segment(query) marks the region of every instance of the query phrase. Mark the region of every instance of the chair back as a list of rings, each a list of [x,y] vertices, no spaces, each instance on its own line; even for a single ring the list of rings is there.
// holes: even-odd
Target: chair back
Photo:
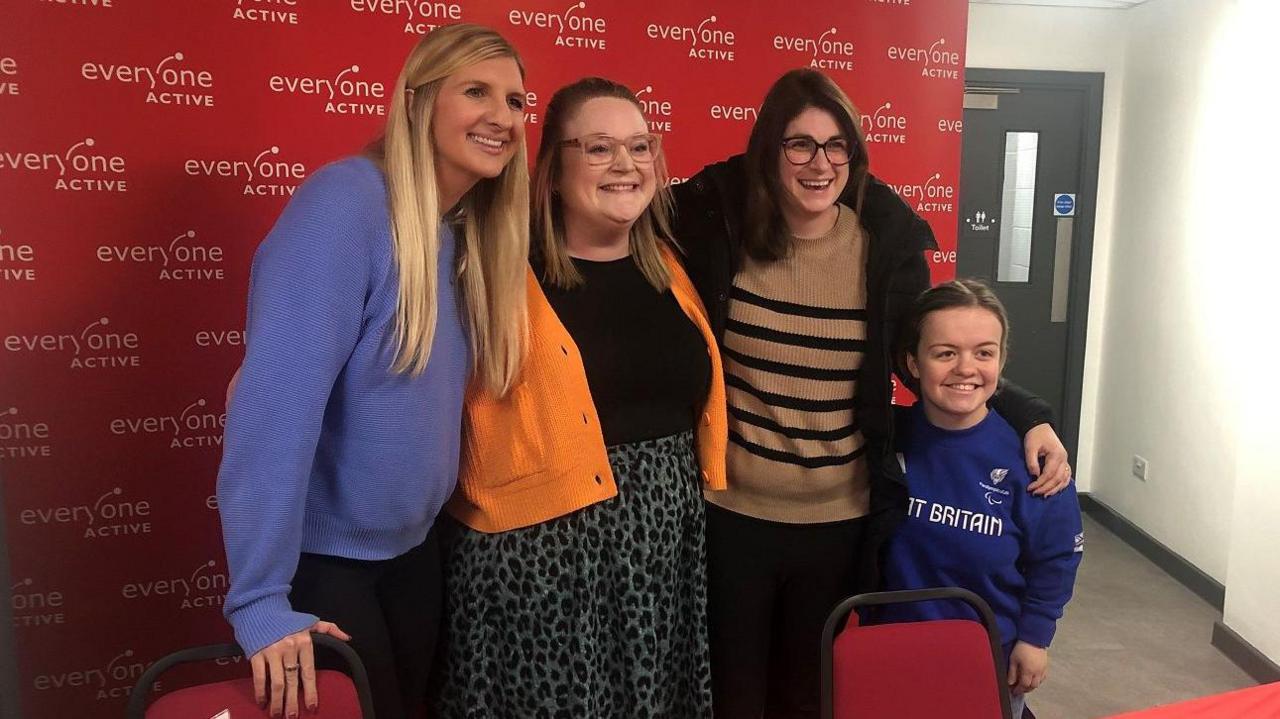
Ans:
[[[130,694],[126,716],[130,719],[212,719],[226,709],[232,719],[266,716],[254,699],[253,682],[251,677],[201,684],[166,693],[147,706],[148,691],[164,672],[180,664],[209,661],[243,655],[238,645],[228,643],[189,648],[162,657],[149,667],[137,681]],[[322,719],[371,719],[374,715],[367,675],[363,664],[352,648],[345,643],[327,635],[312,633],[311,638],[316,649],[331,651],[342,657],[350,671],[350,675],[332,670],[317,670],[317,691],[320,697],[318,714],[303,710],[300,715]]]
[[[861,594],[842,601],[830,614],[825,626],[821,651],[822,719],[931,719],[944,716],[950,719],[1012,719],[998,630],[992,612],[984,600],[969,591],[957,588],[932,589]],[[934,600],[959,600],[972,606],[982,622],[957,619],[859,626],[855,611],[861,607]],[[850,621],[837,635],[846,618]]]

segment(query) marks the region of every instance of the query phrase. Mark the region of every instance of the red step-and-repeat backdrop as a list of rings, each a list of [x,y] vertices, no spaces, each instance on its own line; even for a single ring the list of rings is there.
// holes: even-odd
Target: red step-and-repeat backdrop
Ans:
[[[821,68],[840,83],[861,109],[874,169],[932,224],[943,249],[934,255],[935,278],[953,275],[967,0],[641,0],[443,0],[6,0],[0,8],[0,459],[21,699],[27,717],[117,716],[134,681],[153,659],[183,646],[229,639],[220,611],[228,582],[214,494],[224,419],[224,388],[242,353],[246,288],[251,254],[295,189],[322,164],[357,150],[380,131],[403,56],[420,35],[441,24],[465,20],[496,27],[522,51],[528,68],[528,143],[535,148],[545,106],[556,87],[587,73],[615,78],[636,90],[652,129],[663,134],[675,182],[743,148],[764,92],[781,71],[800,66]]]

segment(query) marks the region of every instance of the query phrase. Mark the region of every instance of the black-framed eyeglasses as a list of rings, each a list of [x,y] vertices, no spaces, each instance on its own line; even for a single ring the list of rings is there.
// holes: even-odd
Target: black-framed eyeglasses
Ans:
[[[785,157],[793,165],[806,165],[814,159],[819,149],[823,151],[828,162],[835,167],[850,164],[856,151],[848,140],[842,137],[834,137],[822,143],[817,142],[814,138],[805,136],[783,138],[782,145]]]
[[[622,139],[603,134],[593,134],[561,141],[562,146],[577,147],[582,153],[588,165],[597,166],[612,164],[618,156],[619,148],[624,148],[633,161],[638,165],[648,165],[654,163],[659,153],[661,135],[645,133]]]

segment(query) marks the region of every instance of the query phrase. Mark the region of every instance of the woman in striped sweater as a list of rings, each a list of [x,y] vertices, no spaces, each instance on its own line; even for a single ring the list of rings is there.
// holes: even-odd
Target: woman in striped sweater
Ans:
[[[905,513],[907,496],[892,448],[891,402],[894,364],[889,353],[900,320],[930,279],[923,252],[935,247],[930,227],[887,186],[871,176],[858,114],[843,91],[825,75],[808,69],[788,72],[767,93],[744,156],[713,165],[676,188],[677,233],[688,253],[686,266],[704,302],[724,356],[729,413],[728,490],[707,494],[709,609],[715,712],[720,718],[817,716],[819,639],[826,614],[842,597],[878,584],[880,545]],[[1042,478],[1031,489],[1054,492],[1068,480],[1065,452],[1049,424],[1048,405],[1010,385],[992,400],[1025,438],[1029,470]]]

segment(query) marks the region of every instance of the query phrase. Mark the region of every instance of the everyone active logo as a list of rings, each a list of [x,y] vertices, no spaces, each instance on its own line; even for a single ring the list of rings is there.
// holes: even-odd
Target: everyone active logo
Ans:
[[[120,596],[129,601],[162,598],[175,602],[178,609],[184,610],[221,607],[224,603],[229,581],[227,573],[215,570],[217,563],[212,559],[200,564],[194,571],[182,576],[147,579],[124,583],[120,589]]]
[[[107,64],[94,61],[82,63],[80,70],[81,78],[91,82],[118,83],[146,88],[145,102],[149,104],[172,105],[203,108],[214,108],[214,78],[209,70],[186,67],[181,64],[186,60],[184,52],[178,51],[169,55],[153,66],[145,65]]]
[[[6,96],[15,96],[20,95],[20,85],[18,80],[19,68],[17,60],[15,58],[7,56],[0,56],[0,99]]]
[[[3,348],[5,352],[20,354],[45,354],[70,355],[68,367],[74,369],[141,368],[141,359],[138,353],[141,344],[139,335],[134,332],[123,332],[112,329],[110,319],[104,316],[91,322],[78,332],[59,333],[9,334],[3,337]]]
[[[640,105],[650,132],[659,133],[669,133],[673,131],[672,123],[673,111],[672,103],[668,100],[662,99],[654,95],[654,89],[652,85],[646,85],[635,93],[636,98]]]
[[[47,422],[31,420],[21,413],[17,407],[12,406],[0,411],[0,458],[13,459],[50,458],[52,454],[50,442],[52,438],[50,426]]]
[[[155,269],[157,278],[165,281],[225,280],[225,271],[222,265],[225,258],[224,248],[214,245],[202,245],[194,243],[197,236],[195,230],[187,230],[166,243],[151,245],[100,245],[96,250],[95,255],[98,261],[105,264],[145,266]]]
[[[360,66],[353,64],[343,68],[332,77],[319,77],[272,75],[267,82],[268,88],[275,93],[316,97],[324,101],[323,112],[331,114],[381,116],[386,114],[385,104],[386,90],[382,82],[358,78]]]
[[[714,120],[723,120],[753,123],[758,119],[759,107],[752,105],[744,105],[713,103],[709,107],[710,117]]]
[[[891,45],[887,48],[887,56],[892,61],[918,63],[920,67],[920,76],[926,78],[952,80],[959,80],[962,64],[960,53],[946,48],[946,39],[940,38],[927,47],[918,47]]]
[[[28,527],[67,528],[77,532],[82,539],[99,539],[113,537],[142,535],[152,533],[151,517],[153,508],[148,500],[126,500],[123,488],[115,487],[90,502],[42,507],[29,507],[18,510],[18,524]]]
[[[645,30],[646,36],[652,40],[667,41],[683,44],[687,43],[687,57],[704,61],[721,62],[733,62],[736,58],[736,35],[734,31],[719,26],[719,18],[715,15],[711,15],[694,25],[655,23],[648,24]]]
[[[285,197],[292,196],[308,171],[302,162],[290,162],[277,159],[281,151],[279,147],[274,145],[261,151],[251,160],[207,159],[187,159],[182,166],[188,176],[197,177],[224,178],[240,184],[242,195]]]
[[[232,18],[236,20],[261,24],[298,25],[300,19],[296,8],[299,0],[234,0],[235,6],[232,12]]]
[[[776,34],[772,39],[771,46],[778,51],[799,52],[809,57],[808,67],[829,70],[854,71],[854,46],[852,42],[838,39],[834,36],[839,32],[833,25],[816,37],[807,37]]]
[[[424,35],[442,25],[457,22],[463,20],[463,8],[459,3],[422,0],[349,0],[350,10],[361,15],[379,15],[400,17],[403,22],[403,33],[410,34]]]
[[[874,111],[870,113],[865,113],[860,116],[860,123],[867,143],[876,145],[895,144],[903,145],[907,143],[908,120],[906,116],[893,110],[893,102],[885,102]]]
[[[64,691],[72,689],[92,691],[96,701],[126,699],[136,682],[148,668],[149,663],[138,661],[132,649],[124,649],[103,665],[37,674],[32,680],[32,686],[38,691]],[[162,687],[159,681],[150,688],[156,692]]]
[[[539,124],[539,95],[534,91],[526,88],[525,101],[525,105],[523,115],[525,125],[534,125]]]
[[[925,213],[954,212],[955,208],[954,200],[956,193],[954,185],[942,182],[940,172],[935,172],[922,183],[912,184],[900,184],[888,183],[899,195],[911,205],[916,212]]]
[[[241,329],[200,329],[195,332],[193,337],[195,345],[202,348],[241,347],[245,346],[245,332]]]
[[[55,190],[65,191],[112,192],[122,193],[129,191],[126,176],[127,164],[125,158],[119,155],[107,154],[97,150],[95,138],[86,137],[61,152],[45,152],[0,150],[0,172],[7,171],[42,173],[56,173],[53,185]]]
[[[205,447],[218,447],[222,445],[223,433],[226,423],[226,413],[209,411],[207,402],[203,397],[189,404],[176,414],[120,418],[113,418],[108,423],[108,431],[114,436],[155,436],[163,438],[170,449]]]
[[[15,243],[5,240],[4,231],[0,228],[0,282],[21,281],[35,281],[37,276],[35,265],[36,260],[36,250],[32,245],[23,243]]]
[[[10,602],[13,626],[17,628],[29,628],[66,624],[66,603],[64,595],[61,591],[40,587],[32,578],[28,577],[12,585]]]
[[[63,6],[110,9],[115,7],[114,0],[42,0],[46,4],[55,4]]]
[[[529,10],[514,8],[508,12],[507,21],[514,27],[525,27],[545,30],[556,33],[554,46],[600,50],[606,50],[607,21],[603,18],[591,15],[584,0],[579,0],[560,12]]]

